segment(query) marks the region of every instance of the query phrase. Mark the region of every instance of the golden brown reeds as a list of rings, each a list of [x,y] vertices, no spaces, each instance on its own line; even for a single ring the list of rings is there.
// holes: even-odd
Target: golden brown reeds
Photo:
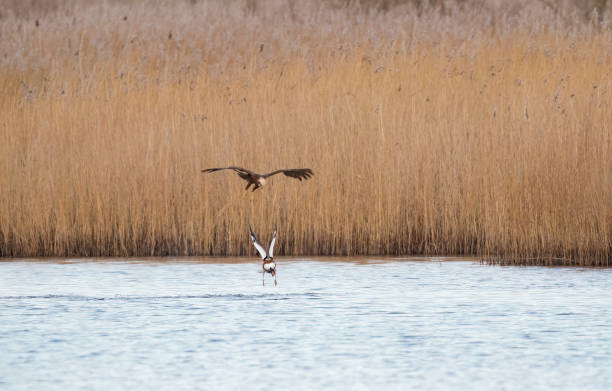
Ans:
[[[343,7],[340,2],[306,6],[237,1],[228,4],[106,3],[98,7],[68,1],[44,11],[18,9],[1,17],[0,73],[0,256],[252,255],[248,234],[249,221],[264,238],[275,222],[279,225],[278,255],[428,254],[475,255],[500,263],[608,266],[612,258],[612,60],[610,32],[591,21],[566,22],[573,14],[546,13],[529,17],[492,13],[499,21],[460,7],[449,17],[436,8],[425,12],[409,5],[394,12],[371,12],[360,6]],[[262,190],[244,197],[244,183],[233,173],[200,174],[200,168],[232,164],[263,171],[280,168],[311,167],[316,177],[303,183],[280,176]]]

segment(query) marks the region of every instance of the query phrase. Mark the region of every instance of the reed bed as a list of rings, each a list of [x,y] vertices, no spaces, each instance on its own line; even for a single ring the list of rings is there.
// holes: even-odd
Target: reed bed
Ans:
[[[267,241],[275,222],[279,227],[278,255],[344,255],[411,254],[470,255],[505,264],[609,266],[612,253],[612,47],[605,1],[591,14],[570,4],[555,10],[549,3],[518,2],[520,9],[493,2],[464,2],[424,5],[420,2],[158,2],[108,2],[95,4],[65,0],[26,7],[17,1],[0,15],[0,256],[63,256],[254,255],[248,236],[248,223]],[[233,173],[200,174],[201,168],[236,165],[264,171],[280,168],[311,167],[316,177],[303,183],[279,175],[261,191],[245,194],[244,183]]]

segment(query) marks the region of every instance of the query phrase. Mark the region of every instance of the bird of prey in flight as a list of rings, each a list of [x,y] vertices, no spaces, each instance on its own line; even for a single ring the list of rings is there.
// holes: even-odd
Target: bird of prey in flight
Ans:
[[[274,175],[281,173],[287,176],[300,180],[300,181],[308,179],[314,175],[313,171],[307,168],[293,169],[283,169],[263,174],[256,173],[250,170],[235,166],[229,166],[231,167],[215,168],[211,168],[200,170],[204,173],[209,173],[224,170],[232,170],[238,173],[239,176],[247,182],[245,190],[248,190],[252,184],[254,186],[252,192],[264,186],[268,178]]]

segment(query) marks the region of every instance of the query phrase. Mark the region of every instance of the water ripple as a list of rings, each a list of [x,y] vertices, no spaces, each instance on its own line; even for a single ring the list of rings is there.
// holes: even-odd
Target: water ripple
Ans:
[[[200,295],[144,296],[124,296],[96,297],[76,295],[58,295],[54,294],[40,295],[10,296],[0,296],[0,300],[26,300],[39,299],[58,300],[81,301],[120,301],[143,300],[171,300],[194,299],[219,299],[242,300],[270,299],[281,300],[288,300],[292,298],[305,298],[316,299],[322,296],[316,293],[306,293],[280,294],[270,293],[268,294],[208,294]]]

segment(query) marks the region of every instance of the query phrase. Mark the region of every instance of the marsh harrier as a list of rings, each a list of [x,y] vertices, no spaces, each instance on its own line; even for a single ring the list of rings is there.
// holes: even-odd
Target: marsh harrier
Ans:
[[[239,167],[234,166],[219,168],[211,168],[200,170],[205,173],[209,173],[227,169],[236,171],[241,178],[248,182],[244,190],[248,190],[251,185],[254,185],[253,192],[265,185],[267,178],[277,174],[282,173],[287,176],[300,180],[300,181],[308,179],[314,175],[313,171],[307,168],[293,169],[287,169],[277,170],[269,173],[261,174]]]

